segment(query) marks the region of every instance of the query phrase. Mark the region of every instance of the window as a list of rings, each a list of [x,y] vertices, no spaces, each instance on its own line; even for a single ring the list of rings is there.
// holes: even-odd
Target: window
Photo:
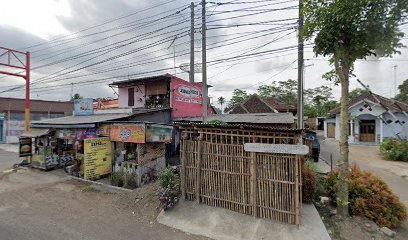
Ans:
[[[128,106],[134,106],[134,88],[128,88]]]

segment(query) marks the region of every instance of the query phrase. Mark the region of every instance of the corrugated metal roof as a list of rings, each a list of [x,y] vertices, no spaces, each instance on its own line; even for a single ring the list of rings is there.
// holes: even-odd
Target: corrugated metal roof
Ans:
[[[36,121],[32,123],[32,126],[35,127],[35,125],[65,125],[82,124],[86,124],[97,123],[112,120],[120,119],[131,116],[131,114],[94,114],[96,115],[82,116],[70,116],[58,118],[44,120],[40,121]]]
[[[208,121],[217,120],[222,121],[226,123],[241,123],[264,124],[294,124],[294,118],[292,113],[258,113],[256,114],[219,114],[209,115],[207,119]],[[192,117],[190,118],[184,118],[174,119],[177,121],[198,122],[202,122],[202,117]]]
[[[210,124],[196,123],[178,122],[174,122],[174,125],[178,127],[185,127],[206,128],[213,128],[228,129],[232,129],[253,130],[266,130],[276,132],[302,132],[303,130],[304,129],[286,128],[278,128],[261,126],[257,125],[243,124]]]
[[[46,113],[50,112],[51,114],[55,113],[66,114],[64,113],[71,114],[73,110],[73,102],[46,101],[42,100],[30,100],[30,112],[35,113]],[[0,97],[0,112],[5,112],[9,111],[14,112],[25,112],[25,99],[11,98],[6,98]]]
[[[129,80],[113,82],[114,83],[109,84],[109,86],[121,86],[131,84],[139,84],[143,83],[159,81],[163,80],[170,81],[171,77],[171,75],[169,74],[165,74],[163,75],[159,75],[147,77],[145,77],[134,79],[129,79]]]

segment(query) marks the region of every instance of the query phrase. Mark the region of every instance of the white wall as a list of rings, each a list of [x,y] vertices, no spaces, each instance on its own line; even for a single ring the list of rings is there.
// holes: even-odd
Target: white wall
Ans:
[[[145,86],[143,85],[137,85],[139,86],[124,87],[120,87],[119,90],[119,107],[122,108],[128,108],[128,88],[134,88],[134,106],[131,106],[131,108],[143,108],[145,105]]]
[[[398,137],[394,134],[400,132],[400,136],[403,138],[407,139],[408,137],[408,118],[402,113],[394,113],[398,120],[402,121],[401,122],[405,121],[405,124],[401,124],[397,123],[394,122],[396,120],[391,114],[388,113],[384,114],[384,119],[387,120],[392,120],[393,122],[394,123],[388,124],[383,123],[383,130],[384,128],[383,137],[386,138],[396,138]]]

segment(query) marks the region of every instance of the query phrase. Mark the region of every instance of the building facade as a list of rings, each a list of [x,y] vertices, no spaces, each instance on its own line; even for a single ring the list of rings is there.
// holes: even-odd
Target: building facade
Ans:
[[[348,139],[349,143],[367,143],[376,144],[380,143],[386,138],[397,138],[408,139],[408,104],[403,103],[398,101],[386,98],[379,95],[369,93],[361,95],[350,101],[350,106],[349,111],[350,115]],[[334,109],[330,112],[331,118],[327,118],[324,122],[324,134],[325,138],[334,138],[339,141],[340,135],[340,107]]]
[[[20,135],[24,132],[25,114],[25,99],[9,98],[0,98],[0,143],[17,143]],[[73,107],[73,103],[71,102],[48,101],[38,100],[31,100],[30,105],[30,120],[32,121],[56,118],[65,116],[72,115]]]

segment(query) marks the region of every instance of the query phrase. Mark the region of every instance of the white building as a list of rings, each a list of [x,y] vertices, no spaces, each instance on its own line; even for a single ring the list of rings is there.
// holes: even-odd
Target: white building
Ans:
[[[367,93],[359,96],[351,100],[349,110],[350,115],[349,128],[349,143],[373,143],[377,144],[383,141],[384,138],[399,138],[408,139],[408,104],[403,103],[395,100],[390,99],[374,94]],[[331,110],[330,114],[331,118],[327,118],[324,123],[324,134],[325,138],[334,138],[339,141],[340,135],[340,107]]]

